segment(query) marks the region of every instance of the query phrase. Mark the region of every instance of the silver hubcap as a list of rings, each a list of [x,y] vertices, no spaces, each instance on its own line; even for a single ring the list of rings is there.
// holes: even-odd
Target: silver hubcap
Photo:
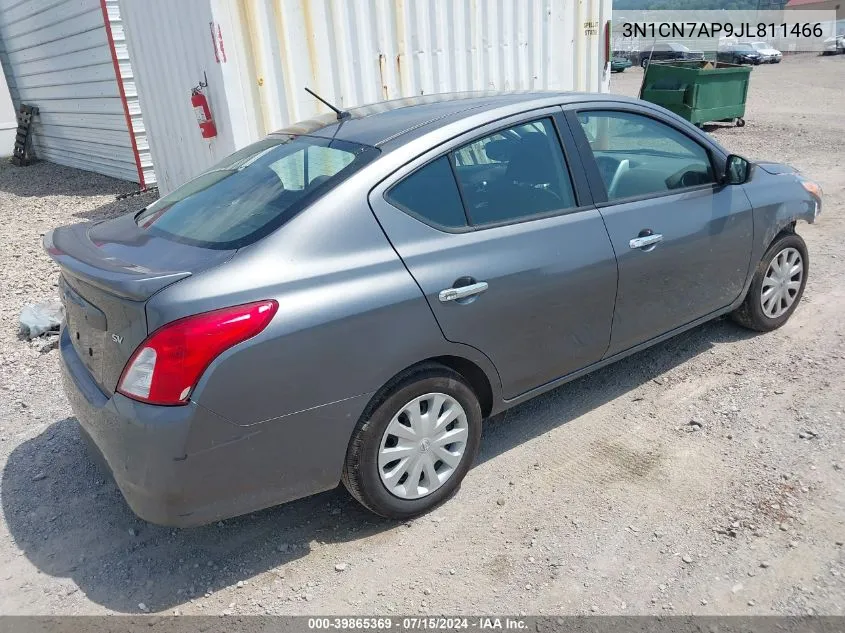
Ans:
[[[468,423],[465,411],[455,399],[443,393],[430,393],[416,398],[401,408],[388,425],[381,440],[378,456],[378,467],[381,480],[389,492],[402,499],[417,499],[430,494],[442,486],[453,474],[463,458],[468,437]]]
[[[786,312],[795,301],[802,283],[804,270],[803,261],[800,253],[797,249],[790,247],[779,252],[770,263],[763,281],[761,292],[761,304],[764,314],[770,318],[777,318]]]

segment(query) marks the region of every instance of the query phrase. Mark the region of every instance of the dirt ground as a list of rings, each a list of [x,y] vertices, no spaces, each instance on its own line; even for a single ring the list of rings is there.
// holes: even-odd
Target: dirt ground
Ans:
[[[746,128],[719,126],[711,133],[737,154],[789,162],[822,183],[827,197],[819,223],[798,227],[810,246],[811,268],[804,301],[784,329],[756,336],[723,319],[691,331],[516,408],[486,423],[481,456],[456,497],[432,514],[406,524],[379,520],[358,507],[342,489],[204,528],[177,531],[147,524],[132,516],[113,483],[89,464],[59,383],[57,351],[43,352],[15,336],[20,307],[56,296],[56,270],[41,251],[40,236],[52,226],[142,207],[144,196],[114,202],[115,194],[132,190],[126,183],[44,163],[23,170],[0,165],[0,495],[0,614],[80,614],[150,612],[193,614],[415,614],[419,613],[636,614],[845,614],[845,319],[845,222],[845,57],[800,56],[753,70]],[[612,77],[613,91],[635,95],[642,73],[635,68]]]

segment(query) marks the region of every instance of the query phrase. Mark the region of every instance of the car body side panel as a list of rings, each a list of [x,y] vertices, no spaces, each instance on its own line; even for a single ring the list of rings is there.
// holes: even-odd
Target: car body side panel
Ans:
[[[107,399],[82,364],[65,328],[60,340],[64,384],[73,410],[79,421],[83,435],[110,472],[133,511],[146,520],[159,524],[188,527],[257,510],[335,487],[339,482],[350,433],[372,394],[366,394],[269,422],[248,427],[238,427],[194,402],[179,407],[163,407],[137,402],[119,394]]]
[[[734,186],[744,190],[753,207],[753,237],[749,267],[743,290],[730,304],[674,329],[659,334],[635,346],[607,356],[600,361],[510,400],[508,406],[521,403],[615,362],[735,310],[740,306],[751,283],[756,266],[778,233],[801,219],[812,224],[817,217],[815,201],[794,178],[795,170],[789,166],[764,162],[765,170],[756,165],[752,166],[751,176],[747,184]]]
[[[505,226],[456,234],[441,232],[393,207],[375,194],[371,201],[382,224],[423,291],[447,339],[473,346],[489,356],[502,376],[503,394],[507,399],[599,360],[608,346],[616,287],[616,261],[599,212],[593,209]],[[440,302],[437,294],[463,276],[489,283],[489,288],[469,303]]]
[[[264,299],[277,299],[280,308],[270,325],[261,334],[219,355],[204,374],[190,399],[238,425],[247,426],[278,419],[284,425],[284,416],[379,390],[396,373],[427,358],[446,355],[460,356],[483,368],[495,395],[499,390],[498,375],[489,360],[475,350],[446,342],[421,293],[376,222],[366,202],[366,180],[350,179],[270,237],[237,253],[227,264],[194,276],[162,291],[148,303],[148,320],[152,329],[182,316],[219,308],[221,295],[229,306]],[[348,441],[352,426],[343,431]]]
[[[753,207],[754,221],[754,238],[751,257],[753,266],[760,261],[777,234],[798,220],[814,223],[817,217],[815,199],[799,183],[793,170],[785,165],[779,170],[777,165],[765,164],[765,168],[753,165],[748,182],[742,186]]]
[[[237,427],[209,412],[201,422],[191,425],[186,444],[185,468],[181,478],[185,499],[192,507],[191,523],[200,523],[275,505],[334,488],[339,484],[351,434],[360,416],[373,394],[367,393],[355,397],[247,427]],[[238,435],[225,443],[209,442],[209,437],[218,433],[229,433],[233,428]],[[220,473],[220,457],[225,456],[226,470]]]
[[[609,355],[615,354],[728,305],[741,293],[748,273],[753,229],[751,208],[742,188],[731,186],[699,189],[662,197],[607,206],[601,209],[618,258],[619,282]],[[653,250],[631,249],[628,242],[648,229],[664,237]]]
[[[748,275],[753,235],[753,214],[748,198],[740,186],[702,185],[617,201],[607,201],[607,193],[591,149],[575,112],[595,110],[622,112],[653,119],[684,134],[707,150],[715,174],[723,169],[724,151],[689,123],[665,111],[633,104],[612,105],[587,103],[565,108],[567,118],[616,253],[619,271],[619,279],[610,345],[606,355],[610,357],[729,305],[740,295]],[[662,236],[662,241],[647,249],[630,248],[630,240],[651,233]]]
[[[387,202],[384,195],[392,186],[423,165],[451,150],[501,129],[545,117],[559,119],[560,108],[533,110],[468,132],[422,155],[373,188],[369,203],[385,232],[423,292],[447,340],[472,346],[491,358],[501,377],[504,398],[511,398],[599,360],[608,347],[616,286],[616,259],[601,216],[590,202],[587,183],[580,172],[573,179],[582,206],[554,214],[449,232],[428,225]],[[440,302],[439,292],[469,278],[489,285],[483,293],[467,301]],[[570,170],[581,170],[574,147],[564,147]],[[567,141],[568,128],[561,129],[563,140]]]

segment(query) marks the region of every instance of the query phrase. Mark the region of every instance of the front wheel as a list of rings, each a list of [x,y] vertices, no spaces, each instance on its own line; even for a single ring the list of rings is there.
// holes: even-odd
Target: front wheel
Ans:
[[[407,519],[429,511],[454,494],[473,462],[480,443],[482,413],[477,397],[459,374],[443,366],[432,364],[411,370],[403,376],[398,377],[366,411],[357,425],[348,449],[342,477],[344,485],[357,500],[376,514],[393,519]]]
[[[735,321],[747,328],[758,331],[770,331],[781,327],[789,318],[796,308],[803,294],[808,274],[809,260],[806,244],[798,234],[790,233],[779,237],[769,248],[757,267],[746,297],[743,303],[732,315]]]

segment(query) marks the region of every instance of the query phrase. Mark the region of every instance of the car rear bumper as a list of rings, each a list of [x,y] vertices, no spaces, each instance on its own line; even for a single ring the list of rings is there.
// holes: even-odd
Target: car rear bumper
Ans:
[[[235,425],[192,401],[185,406],[167,407],[144,404],[117,394],[109,397],[99,389],[72,346],[67,332],[63,330],[60,340],[64,388],[84,436],[113,477],[131,509],[143,519],[156,524],[180,527],[199,525],[253,511],[337,487],[350,435],[371,394],[367,394],[247,427]]]

